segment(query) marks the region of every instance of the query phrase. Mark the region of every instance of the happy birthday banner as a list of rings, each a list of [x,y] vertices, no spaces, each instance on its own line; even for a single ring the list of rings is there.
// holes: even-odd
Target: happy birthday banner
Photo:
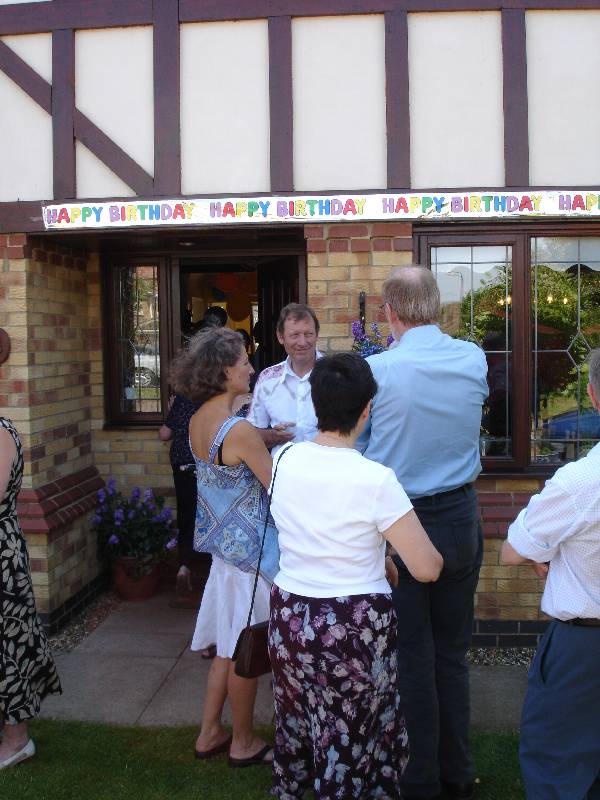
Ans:
[[[43,207],[43,218],[46,229],[72,230],[106,228],[110,229],[140,227],[292,222],[321,223],[353,220],[378,221],[508,219],[535,217],[600,217],[600,192],[563,191],[557,192],[516,193],[474,192],[458,194],[387,193],[361,195],[345,195],[269,196],[250,198],[194,198],[128,202],[120,201],[50,205]]]

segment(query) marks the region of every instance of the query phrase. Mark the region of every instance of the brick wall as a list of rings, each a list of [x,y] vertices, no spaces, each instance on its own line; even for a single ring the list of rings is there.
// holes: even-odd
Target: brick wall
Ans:
[[[70,598],[85,590],[98,576],[94,539],[89,530],[87,515],[95,491],[101,483],[93,462],[90,406],[91,388],[90,350],[100,345],[90,337],[88,310],[88,255],[57,244],[52,240],[11,233],[0,237],[0,326],[8,330],[11,337],[11,356],[0,368],[0,411],[17,425],[24,447],[25,465],[23,489],[19,499],[19,515],[23,529],[30,537],[33,582],[40,613],[47,619]]]
[[[319,346],[323,351],[344,351],[352,346],[350,323],[359,317],[359,293],[363,290],[366,294],[367,322],[383,321],[382,330],[386,330],[383,316],[378,312],[382,282],[389,277],[392,267],[410,264],[412,260],[412,228],[411,224],[391,223],[339,223],[325,226],[306,226],[308,279],[308,301],[316,310],[321,323]]]
[[[325,226],[306,226],[308,278],[308,301],[316,310],[321,322],[320,349],[327,352],[348,350],[352,345],[351,322],[359,318],[359,292],[366,292],[366,323],[377,321],[384,335],[388,333],[383,316],[379,310],[381,287],[393,268],[412,263],[412,225],[400,223],[337,223]],[[510,523],[527,503],[531,495],[542,487],[537,479],[518,480],[483,478],[477,484],[484,531],[484,558],[476,598],[476,616],[474,643],[482,645],[515,645],[534,644],[545,627],[544,616],[539,609],[543,584],[529,567],[512,567],[499,565],[499,551]]]

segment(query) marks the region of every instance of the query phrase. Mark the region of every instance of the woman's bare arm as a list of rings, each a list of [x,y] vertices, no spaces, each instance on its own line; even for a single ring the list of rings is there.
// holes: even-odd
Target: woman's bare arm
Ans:
[[[11,434],[4,428],[0,428],[0,498],[4,499],[10,478],[13,463],[17,453],[15,442]]]
[[[257,429],[249,423],[244,421],[235,425],[225,439],[223,450],[223,455],[226,462],[236,462],[243,461],[252,471],[265,488],[269,487],[271,481],[272,465],[272,458],[264,442]]]
[[[398,520],[383,533],[384,538],[389,542],[401,558],[412,576],[419,582],[431,582],[437,580],[443,567],[443,558],[434,546],[422,526],[415,512],[411,510]]]

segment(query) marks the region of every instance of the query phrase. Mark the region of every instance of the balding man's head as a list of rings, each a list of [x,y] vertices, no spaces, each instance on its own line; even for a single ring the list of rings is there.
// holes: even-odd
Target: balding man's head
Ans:
[[[418,266],[407,266],[395,270],[390,278],[384,282],[382,290],[383,301],[388,304],[400,321],[409,326],[435,323],[439,320],[440,312],[440,292],[431,270]]]
[[[600,349],[595,349],[588,355],[588,383],[592,388],[596,398],[600,401]]]

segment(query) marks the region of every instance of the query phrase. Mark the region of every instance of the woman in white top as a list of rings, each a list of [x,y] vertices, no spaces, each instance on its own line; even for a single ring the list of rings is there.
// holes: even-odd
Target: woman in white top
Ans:
[[[396,624],[385,567],[394,581],[394,562],[385,558],[386,540],[397,551],[417,581],[436,581],[444,562],[419,523],[406,494],[390,469],[366,459],[352,448],[367,419],[377,387],[368,364],[357,354],[340,354],[318,360],[309,379],[320,433],[314,440],[289,446],[279,454],[271,509],[279,532],[280,568],[271,591],[269,647],[273,671],[276,714],[276,738],[273,775],[275,797],[300,798],[311,785],[317,798],[398,798],[400,775],[407,761],[408,742],[396,686]]]

